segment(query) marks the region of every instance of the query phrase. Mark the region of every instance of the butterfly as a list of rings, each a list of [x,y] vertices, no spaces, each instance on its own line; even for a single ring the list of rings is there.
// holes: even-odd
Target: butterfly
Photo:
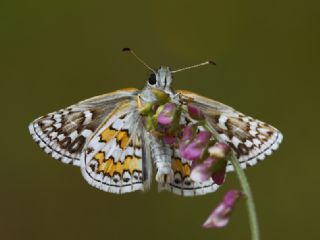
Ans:
[[[275,128],[268,124],[243,114],[226,105],[191,92],[181,90],[175,91],[172,87],[173,73],[187,69],[211,63],[207,62],[171,72],[169,67],[160,67],[156,72],[147,65],[130,49],[123,49],[131,52],[141,62],[152,71],[143,90],[132,88],[124,89],[85,100],[55,112],[50,113],[35,120],[29,126],[29,131],[33,138],[44,151],[48,154],[64,163],[80,167],[83,176],[90,185],[107,192],[120,194],[149,189],[152,179],[153,165],[156,169],[156,179],[161,190],[167,190],[182,196],[193,196],[202,195],[213,192],[219,187],[211,178],[204,182],[195,182],[190,177],[192,162],[180,156],[178,147],[166,144],[162,139],[152,134],[146,129],[139,111],[139,105],[156,101],[152,90],[157,89],[167,93],[173,101],[178,98],[187,99],[202,111],[211,127],[219,134],[220,139],[231,146],[242,168],[254,165],[264,159],[277,149],[283,138],[281,133]],[[194,121],[185,113],[181,114],[181,123],[188,124]],[[228,163],[226,171],[233,171],[232,163]]]

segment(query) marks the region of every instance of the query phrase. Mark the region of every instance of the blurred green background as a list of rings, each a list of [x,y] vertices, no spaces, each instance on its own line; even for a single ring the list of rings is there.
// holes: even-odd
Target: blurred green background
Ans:
[[[196,198],[182,198],[166,192],[158,193],[156,184],[146,193],[139,192],[120,196],[102,192],[88,185],[82,178],[79,168],[62,164],[43,153],[30,137],[27,128],[28,123],[39,116],[72,104],[83,99],[125,87],[143,87],[149,72],[131,56],[121,52],[122,47],[131,47],[151,66],[167,65],[174,69],[212,59],[218,63],[218,67],[205,67],[177,74],[175,78],[175,88],[190,90],[225,103],[247,114],[270,123],[280,129],[284,135],[284,141],[279,150],[264,162],[246,171],[252,186],[256,202],[263,239],[319,239],[320,165],[318,150],[319,120],[319,63],[320,18],[318,1],[299,1],[295,0],[271,1],[236,0],[224,1],[68,1],[13,0],[0,2],[0,68],[2,113],[1,118],[1,146],[2,152],[0,172],[0,239],[234,239],[249,239],[249,229],[244,201],[240,202],[227,229],[205,230],[200,226],[227,189],[240,187],[234,174],[229,174],[226,184],[216,193]]]

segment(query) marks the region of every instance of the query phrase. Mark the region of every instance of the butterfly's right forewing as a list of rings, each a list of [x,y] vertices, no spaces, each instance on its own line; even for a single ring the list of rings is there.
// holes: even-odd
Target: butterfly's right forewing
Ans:
[[[39,118],[32,122],[29,126],[29,130],[33,138],[46,153],[59,160],[65,163],[80,166],[80,155],[85,145],[102,123],[114,109],[118,107],[122,102],[133,98],[138,90],[134,89],[125,89],[88,99],[66,108],[46,115]]]

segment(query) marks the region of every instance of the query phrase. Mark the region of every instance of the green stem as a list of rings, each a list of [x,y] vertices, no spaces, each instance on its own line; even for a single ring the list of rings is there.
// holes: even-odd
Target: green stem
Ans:
[[[246,196],[246,200],[249,219],[251,234],[251,239],[254,240],[258,240],[260,239],[259,228],[255,206],[252,193],[250,187],[249,183],[245,174],[233,152],[232,153],[230,159],[229,159],[231,162],[237,175],[239,181],[243,192]],[[221,138],[220,136],[212,126],[205,121],[204,122],[204,127],[211,132],[218,141],[220,141],[224,142]]]
[[[252,240],[258,240],[260,239],[258,222],[255,207],[253,196],[250,187],[249,183],[246,176],[237,159],[234,154],[235,153],[232,153],[230,159],[230,160],[233,165],[234,169],[236,173],[243,191],[246,196],[246,200],[249,218],[251,232],[251,236]]]

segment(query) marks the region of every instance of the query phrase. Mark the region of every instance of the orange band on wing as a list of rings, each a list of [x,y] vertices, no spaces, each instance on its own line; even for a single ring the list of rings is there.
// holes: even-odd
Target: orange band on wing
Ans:
[[[116,139],[121,149],[125,149],[127,146],[129,139],[129,135],[127,130],[120,130],[118,131],[110,128],[110,127],[108,128],[107,128],[101,133],[100,138],[101,141],[108,142],[114,138]]]
[[[129,140],[128,132],[126,131],[120,131],[117,135],[116,137],[117,141],[120,146],[121,150],[122,149],[126,148]]]
[[[112,177],[116,174],[118,174],[123,175],[124,171],[128,171],[131,175],[135,171],[141,171],[141,161],[142,159],[135,156],[127,156],[123,162],[118,161],[116,163],[112,157],[105,159],[105,154],[102,152],[98,152],[94,157],[94,158],[98,163],[98,172],[105,172],[103,173]]]
[[[172,170],[175,172],[180,172],[183,178],[189,176],[190,176],[191,169],[189,165],[190,164],[185,163],[182,163],[181,159],[177,159],[179,158],[172,160]]]

